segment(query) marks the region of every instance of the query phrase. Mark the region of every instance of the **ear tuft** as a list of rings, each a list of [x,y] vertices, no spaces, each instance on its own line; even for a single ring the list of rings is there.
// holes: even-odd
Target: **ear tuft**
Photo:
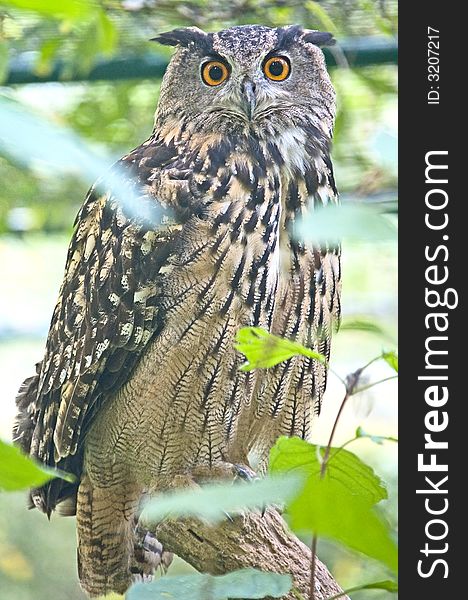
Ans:
[[[301,38],[306,42],[311,43],[319,47],[324,46],[328,46],[335,45],[336,41],[331,33],[327,32],[323,32],[315,30],[306,30]]]
[[[298,25],[292,25],[281,27],[277,29],[277,49],[282,50],[288,50],[292,44],[296,42],[298,38],[303,32],[302,26]]]
[[[196,27],[188,27],[186,28],[179,28],[166,32],[161,33],[150,40],[157,42],[163,45],[172,46],[178,46],[187,47],[192,44],[201,48],[204,52],[212,50],[212,34],[208,34]]]

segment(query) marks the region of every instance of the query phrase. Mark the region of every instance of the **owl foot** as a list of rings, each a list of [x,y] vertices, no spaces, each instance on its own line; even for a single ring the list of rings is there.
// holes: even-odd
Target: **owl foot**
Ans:
[[[160,568],[162,573],[166,573],[173,560],[173,553],[165,551],[162,545],[150,531],[140,525],[137,525],[134,536],[134,558],[131,570],[134,581],[147,582],[151,581],[157,569]]]
[[[260,477],[249,467],[242,465],[235,464],[234,466],[237,470],[237,475],[236,479],[245,481],[249,483],[260,479]],[[261,508],[261,517],[264,518],[268,506],[264,504]]]
[[[191,473],[194,480],[201,485],[215,481],[229,481],[233,482],[242,481],[249,483],[259,478],[254,471],[248,466],[244,464],[231,463],[227,462],[221,462],[213,465],[198,465]],[[233,524],[235,515],[224,512],[225,518]]]
[[[211,465],[199,465],[195,467],[191,473],[194,480],[199,484],[216,481],[236,481],[240,480],[250,482],[258,478],[256,474],[248,465],[233,463],[226,462],[222,462]]]
[[[247,482],[251,482],[259,479],[256,473],[249,467],[244,465],[238,464],[232,464],[235,474],[235,480],[242,480]]]

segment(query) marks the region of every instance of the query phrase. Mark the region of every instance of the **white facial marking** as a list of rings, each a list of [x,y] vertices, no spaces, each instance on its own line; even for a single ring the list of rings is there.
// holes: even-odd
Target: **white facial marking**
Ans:
[[[291,171],[297,171],[304,173],[306,168],[304,162],[305,153],[304,149],[306,140],[305,133],[302,129],[296,127],[292,127],[279,134],[275,141],[282,156],[284,158],[286,167]]]

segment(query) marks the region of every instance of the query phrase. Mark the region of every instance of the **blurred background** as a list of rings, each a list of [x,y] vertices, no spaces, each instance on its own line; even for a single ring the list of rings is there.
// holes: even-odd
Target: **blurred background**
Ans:
[[[309,28],[332,31],[339,43],[325,54],[339,99],[333,154],[337,182],[343,202],[357,202],[377,207],[391,222],[396,222],[397,132],[396,1],[384,0],[230,0],[102,0],[0,0],[0,437],[10,440],[15,394],[22,380],[33,372],[35,362],[40,359],[61,279],[74,217],[95,174],[150,136],[161,76],[171,53],[147,41],[158,32],[191,24],[212,31],[236,24],[257,23],[276,26],[297,23]],[[51,523],[36,511],[27,511],[24,494],[0,494],[0,600],[84,600],[76,576],[74,520],[52,517]],[[396,349],[397,256],[395,240],[364,233],[343,243],[343,328],[333,344],[332,367],[343,377],[386,349]],[[336,444],[352,438],[358,425],[375,435],[396,437],[397,405],[395,381],[389,381],[353,398],[346,408],[337,433]],[[388,577],[380,566],[321,540],[318,553],[343,587]],[[373,466],[387,483],[390,498],[381,508],[396,530],[396,443],[361,439],[348,447]],[[331,375],[321,417],[316,421],[312,441],[326,444],[343,392],[341,383]],[[393,375],[385,362],[376,362],[369,371],[369,382]],[[354,594],[354,600],[384,599],[386,592],[367,591]],[[190,569],[181,560],[171,570],[175,573]]]

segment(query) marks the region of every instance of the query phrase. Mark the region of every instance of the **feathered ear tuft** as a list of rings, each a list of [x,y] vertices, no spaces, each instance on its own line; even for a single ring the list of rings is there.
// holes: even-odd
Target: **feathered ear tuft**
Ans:
[[[171,31],[160,33],[149,41],[154,41],[164,45],[188,47],[190,44],[200,48],[205,52],[212,51],[212,34],[208,34],[196,27],[188,27],[186,28],[178,28]]]
[[[277,29],[277,35],[278,39],[277,44],[277,50],[288,50],[291,45],[296,42],[298,38],[303,32],[302,26],[298,25],[291,25],[289,26],[281,27]]]
[[[311,43],[319,47],[324,46],[328,46],[335,45],[336,41],[331,33],[327,32],[323,32],[315,30],[306,30],[301,38],[306,42]]]

